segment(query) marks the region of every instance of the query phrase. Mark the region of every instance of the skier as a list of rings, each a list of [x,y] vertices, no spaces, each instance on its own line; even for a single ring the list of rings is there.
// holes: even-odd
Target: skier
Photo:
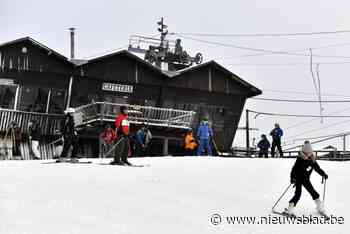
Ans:
[[[144,155],[146,152],[146,143],[147,131],[145,126],[143,124],[140,129],[137,132],[135,137],[136,139],[136,144],[135,155],[139,157]]]
[[[197,136],[199,140],[199,146],[197,151],[197,155],[200,156],[201,156],[204,150],[205,149],[206,149],[209,156],[213,155],[212,154],[212,150],[210,142],[211,142],[211,138],[213,137],[213,131],[211,127],[209,125],[208,119],[209,118],[205,117],[202,122],[201,122],[197,132]]]
[[[147,155],[148,153],[149,155],[150,147],[152,140],[153,136],[149,128],[150,127],[146,127],[145,131],[146,133],[146,135],[145,142],[146,147],[145,151]]]
[[[123,165],[125,164],[130,166],[132,165],[127,159],[128,155],[130,151],[129,127],[128,114],[128,108],[125,106],[121,106],[120,109],[120,113],[117,117],[115,121],[115,125],[117,134],[117,139],[116,141],[118,145],[116,147],[114,160],[109,164],[116,165]]]
[[[319,198],[320,197],[317,191],[313,187],[310,180],[310,176],[313,170],[313,169],[325,179],[328,179],[328,175],[322,170],[316,161],[316,157],[315,156],[311,145],[309,141],[305,141],[294,165],[291,171],[291,183],[295,185],[295,193],[293,197],[289,202],[289,206],[285,209],[284,214],[291,216],[295,216],[294,211],[295,207],[299,200],[301,196],[302,190],[302,185],[309,192],[315,202],[317,211],[322,215],[326,216],[325,210],[323,204]]]
[[[62,152],[57,161],[58,162],[63,162],[62,158],[66,158],[69,150],[72,146],[73,147],[71,155],[71,161],[74,162],[78,162],[77,156],[78,146],[78,137],[76,129],[75,131],[75,126],[74,119],[72,114],[75,112],[75,108],[68,108],[65,112],[65,116],[62,122],[61,123],[61,132],[63,137],[63,141],[64,143]]]
[[[104,131],[100,134],[100,137],[102,145],[101,149],[103,158],[104,157],[110,155],[104,155],[105,153],[110,151],[113,145],[114,141],[116,137],[116,134],[114,129],[112,129],[111,125],[107,124]]]
[[[185,144],[184,149],[185,147],[185,152],[186,156],[194,156],[195,154],[195,150],[197,147],[197,143],[193,135],[193,132],[191,128],[186,134],[185,137],[184,142]]]
[[[31,120],[28,125],[29,140],[30,142],[31,149],[34,155],[34,159],[36,159],[36,160],[41,158],[39,148],[39,141],[41,137],[39,126],[36,120]]]
[[[259,151],[259,157],[263,157],[268,158],[268,152],[270,147],[270,143],[267,138],[265,134],[263,134],[261,135],[261,139],[258,144],[259,145],[257,145],[260,150]]]
[[[270,136],[271,134],[273,140],[272,143],[271,152],[271,156],[274,157],[275,155],[275,149],[277,146],[277,148],[279,152],[279,156],[282,157],[283,157],[283,153],[281,145],[281,138],[283,135],[283,131],[280,127],[278,123],[276,123],[274,129],[270,132]]]

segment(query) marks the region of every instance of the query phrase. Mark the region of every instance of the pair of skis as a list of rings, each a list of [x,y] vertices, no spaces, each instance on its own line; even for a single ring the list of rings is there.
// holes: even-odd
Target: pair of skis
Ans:
[[[69,159],[63,158],[65,159],[60,158],[62,159],[58,159],[52,162],[45,162],[42,164],[49,164],[64,163],[79,164],[90,164],[93,162],[91,161],[79,161],[79,159]]]
[[[272,213],[275,214],[290,218],[295,218],[299,217],[294,214],[287,213],[286,211],[281,212],[274,210],[272,210]],[[326,213],[318,211],[318,213],[320,216],[325,218],[325,220],[329,220],[330,218]]]
[[[297,218],[297,216],[293,214],[287,213],[286,211],[280,212],[275,210],[275,208],[279,202],[284,196],[293,184],[289,184],[289,185],[284,191],[277,201],[275,203],[272,208],[272,213],[275,214],[287,217],[293,218]],[[323,193],[323,203],[324,205],[325,198],[326,186],[326,182],[327,180],[322,177],[322,184],[324,184]],[[319,211],[318,212],[319,214],[327,220],[331,219],[330,218],[325,212]]]

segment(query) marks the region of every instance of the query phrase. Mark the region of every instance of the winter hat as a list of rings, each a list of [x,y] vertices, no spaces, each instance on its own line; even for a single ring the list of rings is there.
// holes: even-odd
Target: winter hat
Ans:
[[[310,143],[311,142],[306,141],[302,147],[302,151],[301,149],[303,156],[303,158],[306,159],[309,157],[312,157],[313,162],[316,159],[313,151],[312,146]]]

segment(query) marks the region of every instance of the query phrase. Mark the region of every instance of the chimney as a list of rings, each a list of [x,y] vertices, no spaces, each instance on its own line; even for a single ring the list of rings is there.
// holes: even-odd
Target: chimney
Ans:
[[[75,53],[75,28],[71,27],[73,28],[69,28],[70,32],[70,36],[71,48],[71,54],[70,58],[73,59],[75,58],[74,51]]]

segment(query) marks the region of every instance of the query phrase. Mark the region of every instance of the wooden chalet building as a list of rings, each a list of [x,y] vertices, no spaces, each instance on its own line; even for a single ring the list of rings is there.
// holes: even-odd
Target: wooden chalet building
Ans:
[[[221,151],[229,151],[235,135],[246,99],[261,94],[260,90],[242,79],[214,61],[210,61],[202,64],[176,71],[164,71],[126,50],[121,51],[85,61],[77,60],[71,60],[29,37],[28,37],[0,44],[0,128],[2,139],[6,135],[10,121],[14,120],[18,122],[21,128],[22,134],[21,148],[22,154],[28,154],[28,148],[26,135],[27,129],[27,123],[30,118],[39,118],[43,126],[43,133],[46,137],[41,144],[43,154],[51,154],[52,146],[48,143],[57,138],[55,130],[59,128],[59,121],[65,108],[69,106],[78,108],[91,103],[103,102],[135,105],[143,107],[154,107],[187,111],[192,111],[196,113],[191,120],[191,127],[196,129],[200,120],[203,116],[208,115],[214,129],[216,142]],[[168,128],[150,125],[152,132],[155,137],[151,154],[157,155],[168,154],[174,155],[181,154],[182,135],[186,128]],[[97,139],[104,123],[102,119],[91,124],[87,127],[82,127],[80,133],[81,152],[86,156],[97,156],[99,148]]]

